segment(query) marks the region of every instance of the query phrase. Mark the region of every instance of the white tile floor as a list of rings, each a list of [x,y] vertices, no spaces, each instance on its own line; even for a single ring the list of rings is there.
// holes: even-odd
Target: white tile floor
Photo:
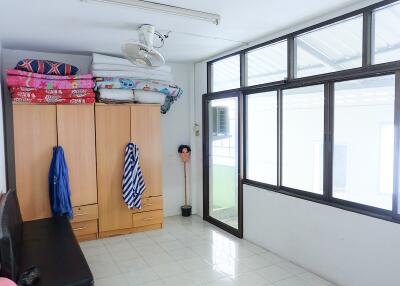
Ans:
[[[237,285],[256,286],[260,285],[289,286],[331,286],[334,285],[275,254],[245,240],[239,239],[205,222],[198,215],[187,218],[178,216],[166,218],[163,229],[149,232],[126,235],[81,243],[82,249],[87,259],[95,279],[95,286],[118,286],[122,285],[171,286]]]

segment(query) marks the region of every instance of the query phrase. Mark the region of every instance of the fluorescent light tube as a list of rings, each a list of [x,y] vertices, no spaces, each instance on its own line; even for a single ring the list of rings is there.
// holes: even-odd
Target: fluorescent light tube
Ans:
[[[218,25],[220,22],[221,17],[217,14],[210,13],[178,7],[170,5],[162,4],[148,1],[138,0],[80,0],[83,2],[93,1],[94,2],[99,2],[130,7],[160,12],[162,13],[169,14],[197,19],[213,23],[213,24]]]

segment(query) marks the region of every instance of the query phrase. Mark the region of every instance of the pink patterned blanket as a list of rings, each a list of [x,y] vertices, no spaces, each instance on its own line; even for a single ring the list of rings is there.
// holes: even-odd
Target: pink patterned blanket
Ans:
[[[76,79],[59,80],[55,80],[39,78],[30,77],[22,76],[8,76],[6,80],[8,87],[30,87],[44,89],[90,89],[94,87],[94,82],[90,79],[74,80]]]
[[[76,80],[91,79],[93,78],[92,74],[76,75],[67,75],[63,76],[59,75],[51,75],[41,74],[19,70],[14,69],[10,69],[8,70],[7,71],[7,75],[16,76],[21,76],[37,78],[55,80]]]

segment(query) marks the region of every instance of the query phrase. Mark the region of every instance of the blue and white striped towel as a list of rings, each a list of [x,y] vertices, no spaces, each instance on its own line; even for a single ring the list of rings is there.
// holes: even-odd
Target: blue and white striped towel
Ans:
[[[141,195],[145,190],[145,185],[142,173],[140,168],[139,161],[139,150],[137,146],[133,143],[128,143],[125,150],[125,156],[124,169],[122,189],[123,189],[123,198],[125,202],[129,208],[141,208]]]

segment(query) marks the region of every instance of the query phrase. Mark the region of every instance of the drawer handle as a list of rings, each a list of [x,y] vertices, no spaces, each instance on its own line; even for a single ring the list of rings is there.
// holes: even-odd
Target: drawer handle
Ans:
[[[86,229],[88,227],[81,227],[73,229],[73,231],[77,231]]]
[[[146,204],[142,207],[152,206],[154,204],[150,203],[148,204]]]
[[[74,215],[75,217],[80,216],[84,216],[89,214],[87,213],[79,213]]]
[[[143,221],[147,221],[155,219],[152,217],[149,218],[144,218]]]

